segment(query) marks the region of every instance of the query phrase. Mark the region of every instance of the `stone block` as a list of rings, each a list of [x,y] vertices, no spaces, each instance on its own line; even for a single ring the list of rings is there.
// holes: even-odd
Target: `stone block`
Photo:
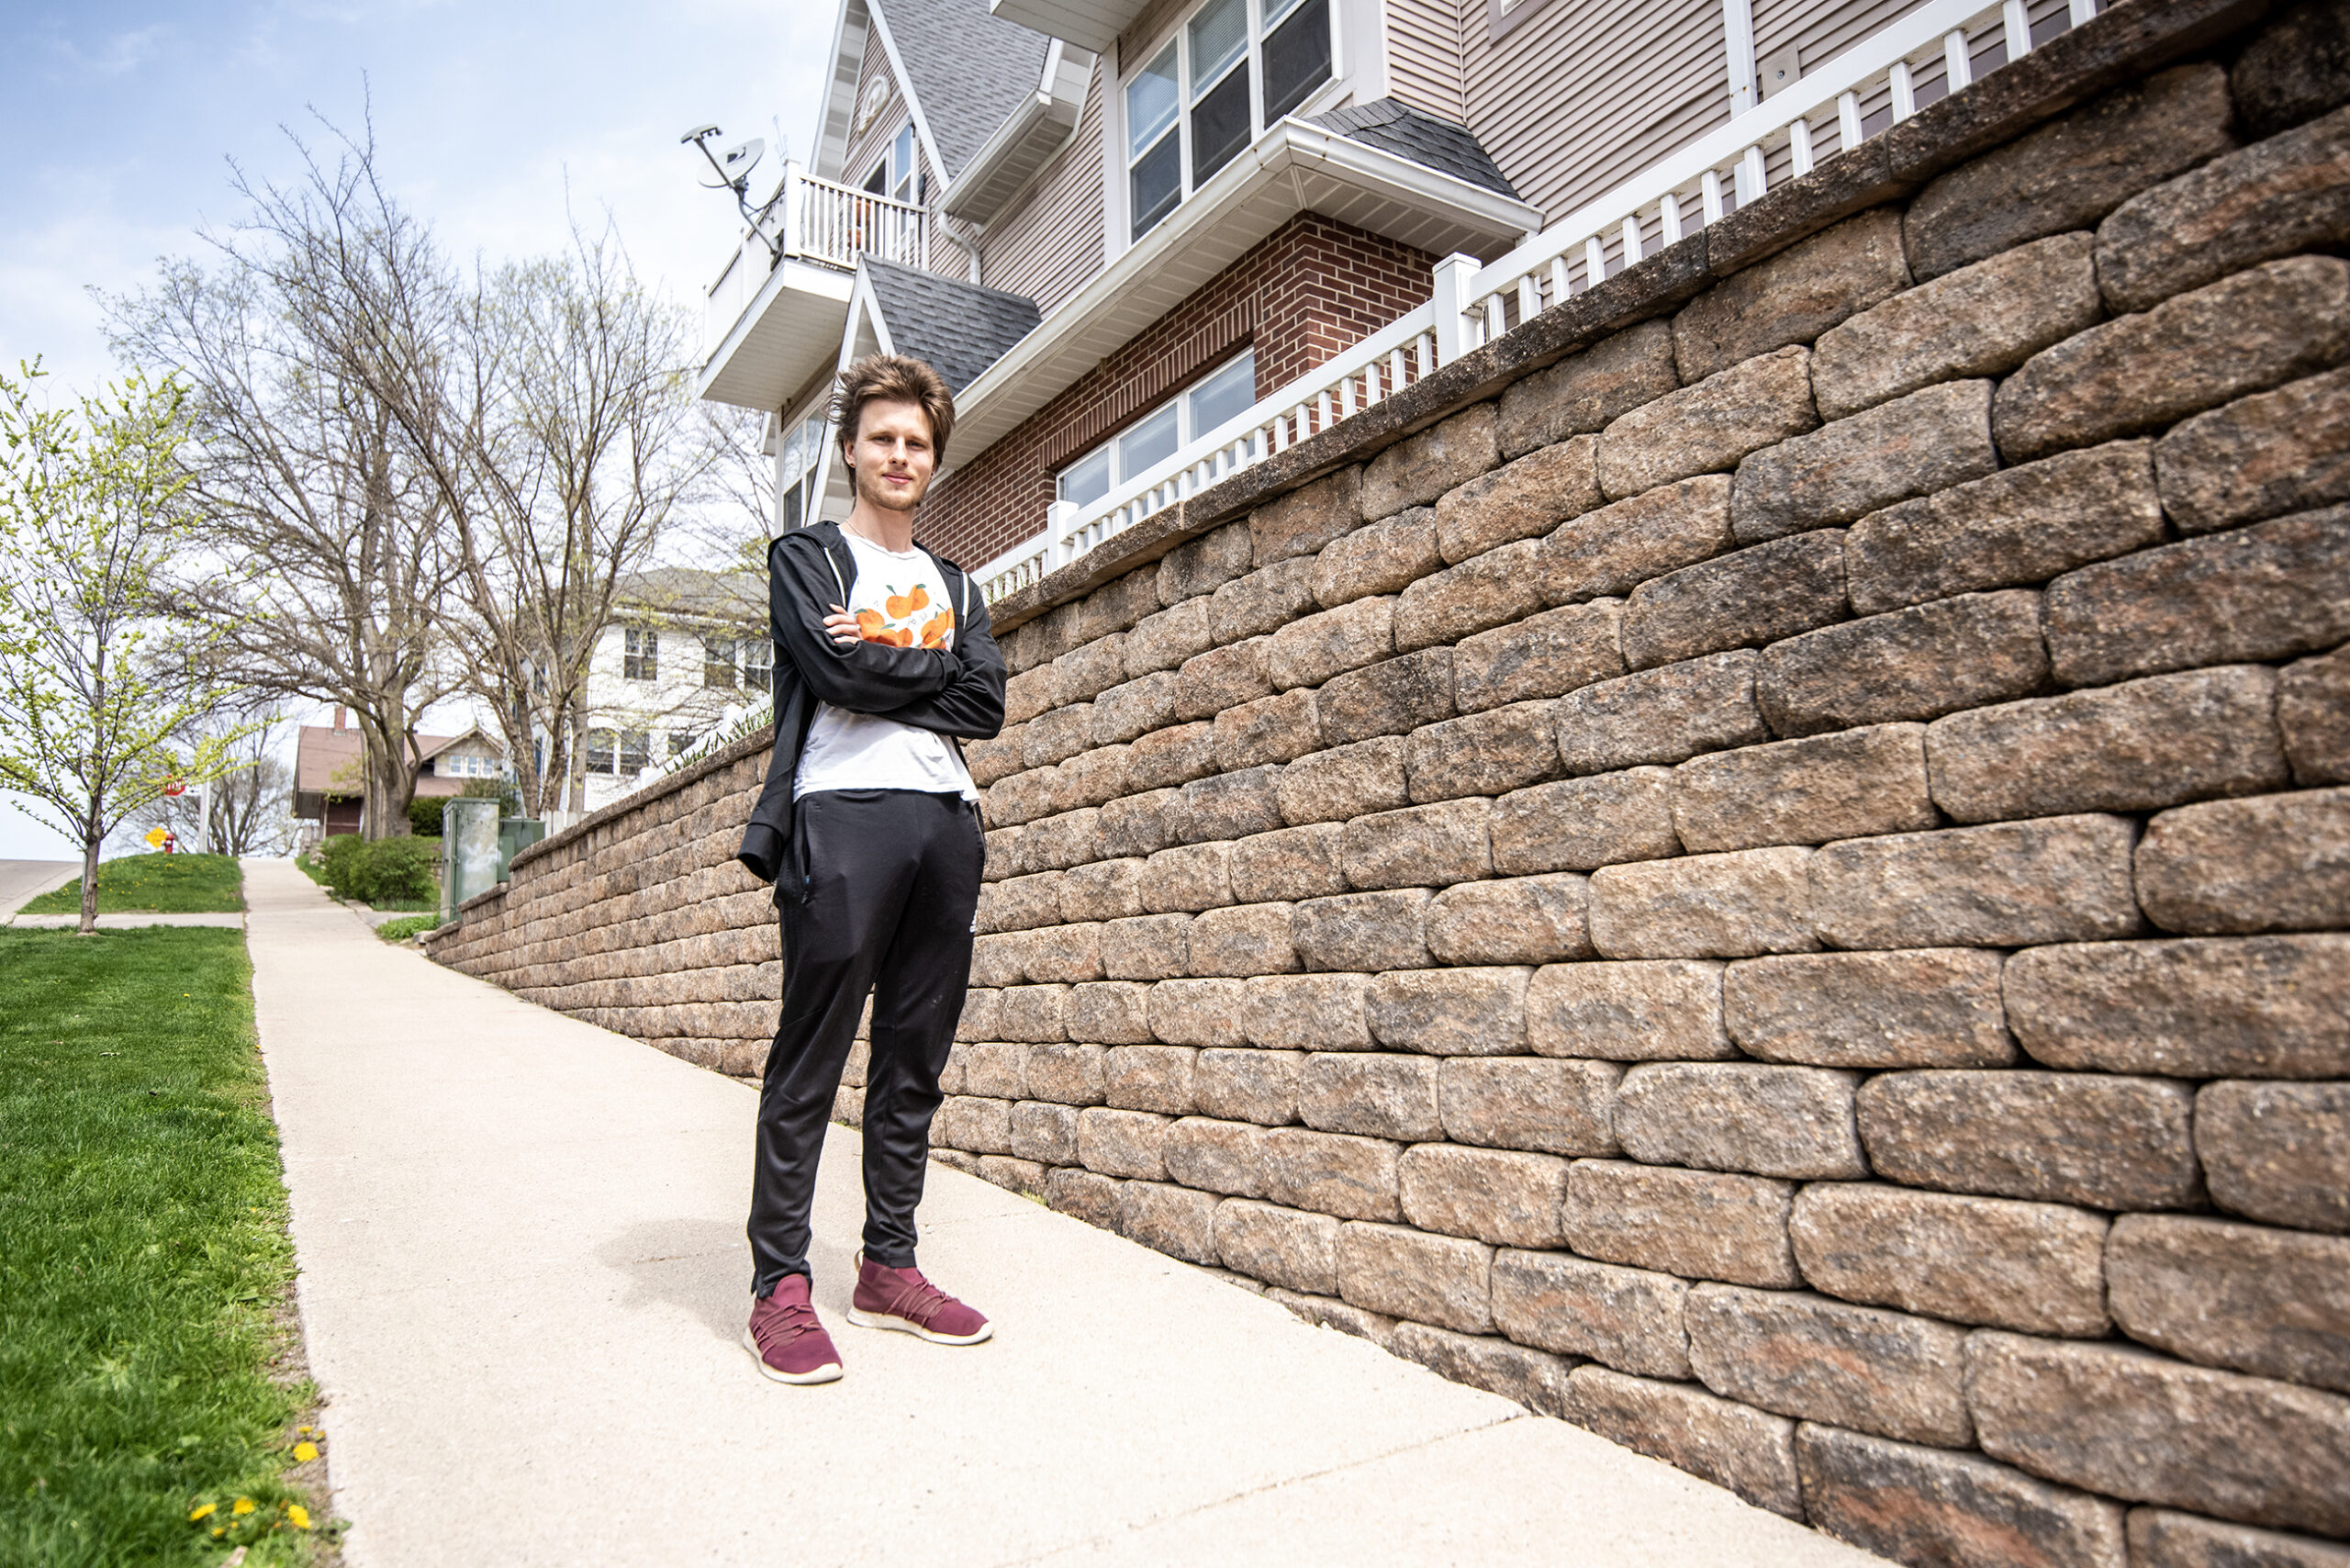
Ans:
[[[1931,828],[1938,820],[1929,791],[1925,726],[1914,723],[1892,723],[1740,749],[1695,758],[1673,769],[1671,796],[1674,835],[1692,853],[1727,851],[1777,845],[1817,845],[1835,839]]]
[[[2230,88],[2239,119],[2251,137],[2270,137],[2335,107],[2350,97],[2350,19],[2325,0],[2302,0],[2277,10],[2253,37],[2231,72]]]
[[[1962,595],[1801,633],[1763,649],[1755,671],[1755,697],[1763,718],[1782,735],[1799,736],[1875,723],[1931,719],[1953,711],[2030,694],[2047,685],[2050,657],[2042,638],[2040,595],[2028,589]]]
[[[1427,803],[1472,795],[1493,795],[1554,778],[1559,767],[1552,705],[1539,700],[1520,702],[1425,726],[1408,736],[1405,757],[1407,785],[1414,802]]]
[[[2164,538],[2163,507],[2156,490],[2149,442],[2129,441],[2065,453],[1870,514],[1852,526],[1844,545],[1847,587],[1854,610],[1865,616],[1974,590],[2039,582],[2076,567],[2156,544]]]
[[[1849,317],[1908,288],[1911,280],[1904,254],[1900,216],[1897,208],[1883,206],[1842,221],[1721,281],[1685,306],[1673,319],[1674,347],[1681,381],[1692,384],[1784,345],[1807,343]]]
[[[1021,852],[1020,842],[1024,831],[1024,827],[1011,827],[984,832],[982,881],[994,882],[1028,870]]]
[[[1649,961],[1573,963],[1542,967],[1528,983],[1526,1006],[1528,1043],[1540,1055],[1619,1061],[1720,1059],[1738,1054],[1723,1027],[1721,963],[1702,960],[1667,959]]]
[[[1157,593],[1158,563],[1153,562],[1124,575],[1086,596],[1079,630],[1081,638],[1095,643],[1117,633],[1124,633],[1161,607]]]
[[[2337,370],[2245,398],[2183,422],[2165,434],[2154,449],[2163,507],[2181,532],[2193,535],[2350,499],[2350,370]]]
[[[1097,848],[1103,858],[1140,857],[1179,842],[1175,828],[1181,824],[1181,793],[1176,787],[1162,787],[1107,803],[1100,809],[1097,819]],[[1179,820],[1170,823],[1170,814]]]
[[[1340,856],[1341,826],[1335,821],[1262,833],[1235,841],[1229,862],[1229,878],[1235,897],[1244,903],[1258,903],[1339,893],[1348,890]]]
[[[2340,1482],[2350,1470],[2350,1401],[2334,1394],[2186,1364],[2121,1347],[2058,1342],[1988,1330],[1973,1335],[1967,1351],[1967,1395],[1985,1452],[2049,1479],[2133,1500],[2177,1506],[2258,1525],[2350,1536],[2350,1493]]]
[[[958,1017],[955,1036],[957,1041],[983,1041],[1000,1038],[996,1026],[1000,992],[992,989],[973,989],[967,991],[963,1008]]]
[[[1772,1179],[1639,1165],[1612,1159],[1578,1159],[1571,1167],[1563,1225],[1572,1249],[1588,1258],[1684,1276],[1779,1289],[1794,1289],[1802,1283],[1786,1235],[1794,1184]]]
[[[1495,407],[1481,402],[1382,451],[1364,469],[1359,502],[1363,518],[1382,520],[1411,507],[1427,504],[1463,482],[1495,466],[1499,457],[1495,433]]]
[[[1063,799],[1080,810],[1097,806],[1128,793],[1131,750],[1124,744],[1088,749],[1062,765],[1060,771]],[[1051,830],[1069,819],[1065,817],[1037,824],[1043,831],[1041,843],[1049,846],[1060,835]],[[1064,865],[1080,863],[1091,854],[1073,861],[1065,851],[1061,858]],[[1094,832],[1098,835],[1098,817]]]
[[[1653,578],[1632,591],[1622,613],[1620,643],[1623,664],[1629,669],[1644,669],[1731,648],[1759,645],[1848,618],[1842,556],[1844,531],[1826,529],[1751,546]]]
[[[1400,1198],[1405,1220],[1424,1230],[1512,1247],[1554,1249],[1565,1244],[1560,1216],[1565,1193],[1567,1160],[1548,1155],[1428,1143],[1406,1150],[1399,1162]]]
[[[1213,1239],[1214,1212],[1219,1201],[1212,1194],[1155,1182],[1129,1181],[1118,1191],[1118,1232],[1128,1239],[1188,1261],[1213,1265],[1218,1260]]]
[[[1157,1181],[1164,1179],[1162,1154],[1169,1117],[1135,1110],[1092,1107],[1080,1111],[1078,1121],[1078,1145],[1080,1162],[1095,1172],[1114,1177]]]
[[[1811,398],[1808,350],[1792,346],[1738,363],[1620,416],[1602,432],[1596,458],[1600,487],[1610,499],[1622,499],[1693,476],[1729,470],[1749,454],[1815,428],[1818,421]]]
[[[1320,1132],[1300,1127],[1270,1128],[1262,1143],[1267,1198],[1283,1206],[1335,1215],[1344,1219],[1392,1220],[1400,1217],[1397,1192],[1397,1145],[1383,1140]]]
[[[1425,724],[1453,716],[1451,649],[1435,647],[1381,662],[1332,678],[1318,692],[1317,711],[1324,744],[1335,749],[1378,736],[1401,735]]]
[[[2216,1206],[2251,1219],[2335,1234],[2350,1233],[2350,1084],[2222,1081],[2207,1084],[2196,1097],[2195,1146]]]
[[[1101,692],[1125,681],[1124,630],[1104,633],[1077,645],[1055,660],[1052,667],[1059,672],[1058,703],[1066,705],[1086,704]]]
[[[1188,937],[1192,974],[1200,977],[1240,977],[1288,973],[1299,968],[1289,923],[1292,906],[1284,902],[1249,904],[1207,911],[1194,920]]]
[[[1227,841],[1188,845],[1158,851],[1147,857],[1138,883],[1145,908],[1154,913],[1199,911],[1230,904],[1233,901],[1229,882],[1228,863],[1231,846]]]
[[[1273,689],[1265,670],[1265,657],[1270,639],[1261,635],[1214,649],[1187,660],[1179,670],[1173,713],[1180,720],[1206,720],[1240,704],[1272,694]]]
[[[1140,886],[1145,862],[1141,857],[1128,857],[1094,862],[1060,874],[1059,905],[1066,917],[1080,922],[1111,921],[1144,914]]]
[[[1383,735],[1299,757],[1283,768],[1276,784],[1276,797],[1285,821],[1295,825],[1342,823],[1354,817],[1395,809],[1409,802],[1404,772],[1405,743],[1402,737]]]
[[[1189,974],[1188,935],[1192,915],[1174,913],[1107,921],[1101,927],[1100,947],[1105,978],[1150,981]]]
[[[1770,738],[1755,697],[1759,656],[1750,649],[1711,655],[1588,685],[1556,700],[1561,767],[1572,778],[1649,764],[1674,764],[1704,752],[1757,744]]]
[[[972,1154],[1010,1154],[1010,1103],[998,1099],[951,1095],[942,1103],[932,1122],[931,1137],[934,1144]]]
[[[1907,1185],[2121,1210],[2169,1209],[2196,1205],[2204,1194],[2190,1135],[2192,1092],[2188,1086],[2166,1080],[1998,1070],[1923,1070],[1878,1075],[1863,1086],[1856,1098],[1861,1139],[1877,1173]]]
[[[2141,552],[2125,559],[2080,568],[2052,582],[2047,595],[2046,633],[2055,677],[2067,686],[2104,685],[2134,676],[2234,662],[2273,660],[2329,649],[2350,638],[2350,507],[2334,507]]]
[[[1215,1215],[1214,1238],[1219,1256],[1227,1268],[1286,1289],[1321,1294],[1334,1294],[1337,1288],[1337,1248],[1340,1221],[1326,1215],[1302,1212],[1266,1203],[1238,1200],[1220,1204]]]
[[[1794,1459],[1795,1423],[1703,1392],[1690,1385],[1627,1375],[1598,1365],[1584,1365],[1569,1372],[1566,1418],[1615,1442],[1725,1487],[1751,1504],[1798,1520],[1804,1518],[1803,1499]]]
[[[1339,1294],[1349,1304],[1392,1316],[1475,1334],[1491,1332],[1489,1290],[1492,1248],[1468,1239],[1432,1236],[1397,1225],[1356,1222],[1341,1226],[1337,1248]]]
[[[1390,657],[1394,652],[1393,616],[1396,600],[1392,595],[1357,599],[1290,622],[1272,633],[1266,655],[1268,678],[1278,690],[1291,693],[1295,688],[1318,686],[1337,676]]]
[[[2350,1392],[2350,1238],[2308,1235],[2200,1217],[2122,1215],[2115,1223],[2106,1255],[2111,1311],[2121,1331],[2141,1342],[2199,1363],[2344,1393]]]
[[[2109,1500],[2046,1483],[1976,1455],[1899,1442],[1831,1427],[1807,1424],[1796,1431],[1796,1451],[1805,1501],[1814,1528],[1896,1562],[1962,1568],[2125,1568],[2122,1509]]]
[[[1439,1112],[1445,1137],[1462,1144],[1570,1156],[1609,1156],[1619,1152],[1611,1122],[1613,1096],[1624,1070],[1613,1062],[1511,1058],[1449,1058],[1439,1064],[1438,1085]]]
[[[1685,1312],[1690,1363],[1697,1377],[1718,1394],[1797,1419],[1826,1421],[1890,1438],[1949,1448],[1970,1447],[1973,1434],[1962,1388],[1964,1330],[1926,1318],[1840,1303],[1807,1293],[1761,1292],[1701,1282],[1689,1294]]]
[[[1006,682],[1004,699],[1004,727],[1007,732],[1021,728],[1030,720],[1056,707],[1061,700],[1059,687],[1061,671],[1048,664],[1009,678]]]
[[[1311,561],[1286,559],[1225,583],[1210,597],[1210,632],[1216,644],[1237,644],[1270,633],[1318,608],[1310,587],[1313,568]]]
[[[2225,73],[2215,64],[2197,63],[2177,67],[2127,84],[1940,176],[1913,200],[1905,218],[1905,242],[1912,272],[1929,280],[2044,236],[2088,229],[2137,192],[2233,149]]]
[[[1384,1350],[1391,1348],[1397,1325],[1393,1318],[1356,1307],[1333,1298],[1294,1292],[1269,1285],[1263,1294],[1310,1326],[1327,1328],[1369,1341]]]
[[[2000,466],[1992,445],[1992,383],[1977,379],[1935,385],[1842,419],[1751,454],[1740,463],[1732,487],[1732,531],[1740,542],[1749,543],[1857,519],[1888,505],[1986,476]]]
[[[1097,745],[1122,745],[1173,723],[1174,696],[1180,679],[1174,672],[1162,669],[1113,687],[1097,696],[1091,707],[1093,743]]]
[[[960,1049],[964,1069],[962,1090],[964,1094],[1012,1102],[1024,1096],[1024,1068],[1028,1047],[1018,1043],[973,1043]]]
[[[1499,400],[1497,432],[1502,456],[1510,459],[1573,436],[1599,431],[1617,418],[1674,389],[1678,383],[1669,321],[1658,319],[1638,323],[1512,384]]]
[[[1394,1355],[1422,1364],[1449,1380],[1481,1388],[1511,1400],[1538,1414],[1559,1417],[1565,1410],[1567,1365],[1555,1357],[1526,1349],[1494,1336],[1462,1334],[1415,1322],[1397,1323],[1389,1349]]]
[[[2333,788],[2180,807],[2153,817],[2137,852],[2138,896],[2151,920],[2167,931],[2200,935],[2338,927],[2350,924],[2350,789]]]
[[[1616,1092],[1613,1129],[1627,1156],[1646,1163],[1800,1179],[1857,1178],[1868,1174],[1853,1115],[1854,1074],[1830,1069],[1745,1063],[1648,1062],[1631,1068]]]
[[[1250,979],[1244,987],[1242,1001],[1243,1027],[1250,1044],[1262,1047],[1326,1050],[1368,1050],[1372,1044],[1363,996],[1371,981],[1367,974],[1270,974]]]
[[[2050,1067],[2184,1078],[2350,1078],[2350,1040],[2341,1023],[2350,1013],[2350,935],[2322,935],[2098,943],[2027,948],[2009,960],[2004,980],[2005,1007],[2018,1038],[2035,1059]]]
[[[2000,454],[2009,464],[2156,428],[2240,397],[2331,368],[2350,353],[2350,266],[2333,257],[2300,256],[2264,264],[2089,330],[2039,353],[2001,384],[1993,406],[1992,427]]]
[[[1275,1126],[1296,1120],[1297,1076],[1304,1058],[1300,1051],[1254,1048],[1203,1048],[1194,1066],[1193,1096],[1200,1112],[1204,1115]]]
[[[1027,945],[1021,961],[1026,978],[1036,983],[1071,984],[1103,979],[1099,945],[1100,927],[1089,924],[1069,924],[1021,934],[1017,939]]]
[[[1006,734],[993,739],[970,741],[966,744],[964,755],[975,786],[983,791],[1000,780],[1021,770],[1023,741],[1021,735]]]
[[[1737,545],[1730,525],[1730,476],[1708,474],[1658,487],[1568,521],[1545,539],[1538,563],[1546,601],[1561,606],[1628,593],[1648,580],[1723,554]]]
[[[1163,1152],[1166,1170],[1172,1181],[1206,1192],[1239,1197],[1256,1197],[1262,1190],[1261,1127],[1247,1122],[1213,1119],[1203,1114],[1181,1118],[1169,1128]]]
[[[2274,716],[2276,672],[2259,666],[2233,666],[2148,678],[2098,689],[1975,710],[1938,719],[1927,733],[1934,803],[1959,822],[1981,822],[2092,811],[2153,811],[2188,801],[2282,789],[2290,780]]]
[[[1660,858],[1681,853],[1671,815],[1672,776],[1668,768],[1643,767],[1529,788],[1497,798],[1489,819],[1489,835],[1496,875],[1508,876],[1558,870],[1592,870],[1605,865]]]
[[[2016,1060],[2016,1045],[2004,1024],[2000,955],[1974,947],[1937,948],[1759,958],[1729,964],[1723,979],[1723,1006],[1728,1033],[1742,1050],[1765,1061],[1847,1069],[2006,1066]]]
[[[1113,1179],[1072,1167],[1058,1169],[1048,1174],[1046,1183],[1046,1204],[1056,1212],[1069,1214],[1100,1228],[1114,1231],[1117,1227],[1117,1190],[1123,1183]]]
[[[2130,869],[2134,824],[2122,817],[2086,814],[1838,842],[1816,851],[1811,865],[1811,909],[1821,940],[1839,948],[2018,946],[2049,942],[2092,941],[2134,935],[2142,928]]]
[[[1315,559],[1314,584],[1317,602],[1329,609],[1369,596],[1395,594],[1420,577],[1440,569],[1445,564],[1437,548],[1434,508],[1420,507],[1356,530],[1325,546]]]
[[[1128,756],[1128,784],[1138,794],[1169,790],[1216,772],[1214,729],[1213,722],[1203,721],[1180,724],[1147,734],[1133,742]]]
[[[2328,655],[2300,660],[2280,673],[2277,718],[2296,782],[2304,785],[2350,783],[2350,648]]]
[[[1012,1151],[1015,1157],[1046,1165],[1077,1164],[1077,1109],[1067,1104],[1028,1101],[1013,1105],[1009,1120]]]
[[[1491,875],[1491,857],[1486,828],[1491,802],[1479,797],[1407,808],[1355,819],[1345,825],[1341,846],[1342,861],[1349,881],[1358,889],[1374,890],[1439,886]]]
[[[1297,1085],[1299,1118],[1318,1131],[1412,1142],[1441,1136],[1437,1091],[1438,1064],[1426,1059],[1378,1052],[1317,1052],[1308,1057],[1299,1067]]]
[[[1144,619],[1128,633],[1122,653],[1128,679],[1136,681],[1156,673],[1173,673],[1181,664],[1215,645],[1211,630],[1209,599],[1201,598],[1175,604]]]
[[[1609,959],[1747,958],[1762,953],[1815,951],[1808,869],[1814,852],[1803,847],[1774,847],[1602,868],[1592,875],[1589,922],[1592,946]]]
[[[1571,872],[1457,885],[1437,895],[1428,909],[1425,926],[1430,951],[1439,963],[1450,965],[1545,964],[1595,957],[1585,926],[1588,879]]]
[[[1160,559],[1156,592],[1161,604],[1172,607],[1195,597],[1212,594],[1217,588],[1249,570],[1253,564],[1253,544],[1246,520],[1228,523],[1175,547]]]
[[[1105,1051],[1101,1063],[1105,1102],[1117,1110],[1147,1111],[1168,1116],[1188,1115],[1193,1109],[1192,1083],[1196,1051],[1183,1047],[1151,1045],[1111,1047]]]
[[[1038,820],[1029,824],[1022,839],[1023,860],[1030,870],[1065,869],[1102,858],[1098,810],[1080,808]],[[1077,780],[1089,757],[1100,757],[1098,753],[1090,753],[1058,768],[1063,786]]]
[[[1457,564],[1507,543],[1546,535],[1561,522],[1601,505],[1595,472],[1596,438],[1586,434],[1541,447],[1447,491],[1437,502],[1438,546],[1446,564]]]
[[[1812,371],[1815,398],[1822,417],[1832,421],[1937,383],[1957,378],[2005,375],[2039,351],[2097,323],[2103,317],[2088,232],[2054,235],[1992,256],[1894,296],[1825,331],[1814,346]]]
[[[2342,172],[2350,160],[2350,116],[2338,111],[2219,158],[2136,196],[2118,207],[2097,230],[2096,267],[2107,306],[2116,313],[2148,310],[2168,297],[2255,264],[2300,252],[2331,250],[2350,237],[2350,182]]]
[[[1392,633],[1398,650],[1411,652],[1456,642],[1465,636],[1522,619],[1543,608],[1546,602],[1539,564],[1544,542],[1526,539],[1488,551],[1412,583],[1396,599]]]
[[[1439,1056],[1501,1056],[1522,1054],[1527,1049],[1526,997],[1530,970],[1523,967],[1498,966],[1458,969],[1409,969],[1376,975],[1364,994],[1365,1014],[1373,1038],[1385,1047]]]
[[[2141,1568],[2350,1568],[2350,1548],[2167,1510],[2140,1507],[2130,1511],[2127,1530],[2131,1562]],[[2331,11],[2331,6],[2311,5],[2304,9]]]
[[[1463,714],[1475,713],[1531,699],[1552,697],[1625,673],[1625,662],[1617,642],[1621,601],[1604,599],[1545,611],[1514,624],[1462,639],[1453,649],[1454,702]]]
[[[1670,1275],[1595,1262],[1559,1253],[1504,1249],[1494,1255],[1492,1278],[1492,1308],[1497,1328],[1512,1339],[1561,1354],[1589,1358],[1620,1372],[1651,1377],[1687,1380],[1691,1375],[1684,1313],[1689,1286]]]
[[[1046,872],[1009,879],[991,885],[988,890],[984,925],[993,932],[1022,931],[1062,924],[1059,892],[1062,873]]]
[[[1023,726],[1022,764],[1025,769],[1041,769],[1068,759],[1091,745],[1091,711],[1090,702],[1080,702],[1049,711]]]
[[[1031,1099],[1080,1107],[1102,1103],[1105,1094],[1102,1069],[1102,1047],[1094,1043],[1032,1045],[1024,1070],[1024,1090]]]
[[[1147,1007],[1151,1032],[1163,1043],[1192,1047],[1230,1047],[1247,1044],[1242,1002],[1244,982],[1236,979],[1167,980],[1152,987]]]
[[[1314,481],[1252,511],[1248,521],[1254,564],[1260,569],[1271,564],[1311,555],[1361,523],[1364,515],[1360,507],[1362,470],[1351,465]]]
[[[1023,825],[1037,818],[1053,814],[1058,768],[1048,767],[1018,773],[999,780],[985,791],[984,812],[987,826],[991,829]]]
[[[1425,941],[1425,912],[1431,896],[1426,888],[1342,895],[1297,902],[1292,911],[1292,930],[1301,960],[1309,971],[1350,971],[1364,973],[1427,966],[1433,961]]]
[[[2109,1224],[2104,1216],[2061,1205],[1917,1191],[1871,1183],[1822,1183],[1805,1186],[1795,1201],[1789,1234],[1805,1278],[1814,1288],[1843,1298],[1965,1323],[2077,1338],[2097,1338],[2109,1332],[2103,1260]]]

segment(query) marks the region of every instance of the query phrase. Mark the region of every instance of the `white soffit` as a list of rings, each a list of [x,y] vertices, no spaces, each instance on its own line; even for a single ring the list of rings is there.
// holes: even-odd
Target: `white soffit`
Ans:
[[[854,281],[851,274],[787,257],[777,265],[701,370],[695,387],[696,398],[750,409],[775,409],[839,354]]]
[[[957,398],[957,448],[975,456],[1300,212],[1312,211],[1443,257],[1458,252],[1481,256],[1503,254],[1542,226],[1539,208],[1292,117],[1260,139],[968,386]]]
[[[1080,49],[1067,49],[1058,39],[1050,45],[1038,89],[1023,99],[940,196],[940,207],[952,217],[975,223],[990,222],[1069,140],[1080,115],[1096,56]]]
[[[1097,53],[1107,53],[1119,37],[1145,10],[1148,0],[990,0],[990,11],[996,17]]]

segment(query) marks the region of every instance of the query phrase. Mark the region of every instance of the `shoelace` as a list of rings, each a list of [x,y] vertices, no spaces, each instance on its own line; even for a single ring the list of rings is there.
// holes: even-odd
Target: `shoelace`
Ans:
[[[786,1303],[778,1309],[765,1316],[754,1327],[754,1336],[763,1351],[812,1332],[821,1331],[821,1323],[811,1303]]]
[[[889,1315],[927,1325],[933,1316],[953,1300],[914,1270],[899,1271],[900,1277],[896,1283],[897,1292],[886,1310]]]

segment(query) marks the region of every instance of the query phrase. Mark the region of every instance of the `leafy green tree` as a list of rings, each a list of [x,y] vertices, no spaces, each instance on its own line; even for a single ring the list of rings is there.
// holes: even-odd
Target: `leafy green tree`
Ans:
[[[98,859],[105,838],[124,818],[156,801],[173,778],[196,784],[238,767],[236,745],[253,725],[196,727],[233,694],[206,678],[189,655],[201,652],[206,634],[172,627],[163,606],[167,577],[187,546],[193,524],[179,454],[185,431],[181,386],[134,372],[71,409],[48,408],[37,398],[38,361],[12,378],[0,371],[0,786],[19,793],[18,808],[82,846],[84,866],[80,931],[95,930]]]

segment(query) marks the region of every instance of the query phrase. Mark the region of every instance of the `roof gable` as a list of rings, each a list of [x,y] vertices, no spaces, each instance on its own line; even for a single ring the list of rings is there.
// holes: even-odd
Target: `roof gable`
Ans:
[[[1319,124],[1349,138],[1515,199],[1520,196],[1469,129],[1428,114],[1390,96],[1361,105],[1339,108],[1311,118],[1310,123]]]
[[[912,99],[946,181],[956,178],[1021,102],[1039,91],[1050,41],[1045,35],[991,16],[984,0],[888,0],[882,28],[901,89]]]
[[[860,268],[893,353],[923,359],[939,372],[953,391],[959,392],[1041,322],[1037,303],[1025,297],[891,263],[868,255],[860,260]]]

